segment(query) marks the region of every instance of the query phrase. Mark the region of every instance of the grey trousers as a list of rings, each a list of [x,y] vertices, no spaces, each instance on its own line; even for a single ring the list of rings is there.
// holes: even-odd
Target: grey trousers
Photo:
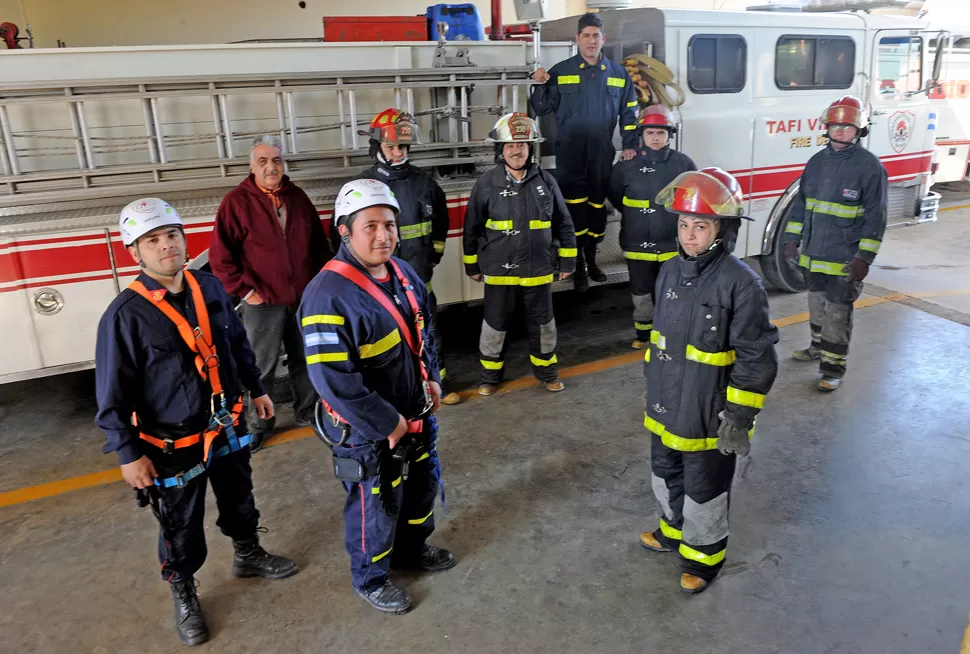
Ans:
[[[243,302],[242,317],[249,342],[254,353],[264,389],[272,398],[275,388],[276,372],[282,343],[287,355],[287,367],[294,396],[294,413],[297,420],[311,420],[317,396],[308,376],[302,333],[297,321],[297,307],[265,304],[251,305]],[[275,427],[275,417],[268,420],[261,420],[251,411],[250,425],[253,436],[271,433]]]
[[[848,282],[845,276],[829,275],[815,272],[811,273],[808,297],[812,346],[820,352],[820,373],[836,378],[842,378],[846,370],[847,358],[853,323],[853,303],[862,294],[863,282]]]

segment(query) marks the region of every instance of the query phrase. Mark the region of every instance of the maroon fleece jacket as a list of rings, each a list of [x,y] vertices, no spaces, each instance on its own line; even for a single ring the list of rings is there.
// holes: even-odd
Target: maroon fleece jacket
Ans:
[[[270,305],[297,305],[307,285],[333,254],[323,231],[318,212],[304,191],[283,176],[278,196],[286,210],[285,234],[281,228],[272,199],[260,189],[251,175],[225,196],[218,209],[210,243],[209,258],[211,268],[230,294],[242,297],[254,289]]]

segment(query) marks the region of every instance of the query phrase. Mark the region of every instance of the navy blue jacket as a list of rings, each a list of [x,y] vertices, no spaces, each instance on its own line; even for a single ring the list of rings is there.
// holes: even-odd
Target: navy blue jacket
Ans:
[[[537,84],[532,87],[531,104],[537,116],[556,112],[556,142],[567,146],[572,139],[591,137],[611,140],[619,118],[624,149],[636,149],[640,142],[636,131],[638,103],[632,80],[623,66],[602,55],[597,65],[590,66],[579,54],[555,65],[549,72],[550,78],[545,84]]]
[[[117,452],[122,465],[137,460],[152,446],[138,439],[139,430],[132,425],[132,414],[137,413],[141,430],[150,435],[156,425],[168,433],[182,436],[202,432],[210,420],[211,387],[197,372],[194,354],[184,342],[175,326],[159,309],[130,289],[125,289],[115,299],[103,315],[99,324],[96,350],[97,426],[105,432],[107,440],[103,453]],[[242,323],[235,313],[228,295],[216,276],[202,271],[192,271],[200,286],[209,313],[213,344],[220,359],[219,373],[228,404],[248,389],[255,398],[264,394],[259,372]],[[187,282],[179,295],[167,294],[165,299],[195,327],[198,323]],[[149,291],[164,290],[159,283],[143,273],[137,277]]]
[[[393,316],[367,292],[337,273],[324,269],[311,281],[304,294],[299,311],[310,378],[317,392],[353,429],[348,444],[361,444],[386,439],[398,425],[400,414],[409,419],[417,417],[423,410],[425,403],[417,357],[412,353]],[[425,320],[423,357],[431,380],[441,383],[431,327],[433,317],[425,284],[411,266],[395,256],[394,260],[411,282]],[[376,280],[379,287],[391,297],[396,296],[408,328],[413,329],[414,317],[403,288],[392,269],[390,280],[384,282]],[[334,259],[350,264],[367,274],[345,246],[341,247]],[[341,433],[328,421],[324,421],[329,436],[338,441]]]

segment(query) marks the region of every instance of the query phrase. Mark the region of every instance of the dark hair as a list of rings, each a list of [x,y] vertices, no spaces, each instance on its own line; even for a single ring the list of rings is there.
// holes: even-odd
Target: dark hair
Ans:
[[[581,33],[585,27],[595,27],[603,31],[603,20],[595,13],[584,13],[579,19],[578,23],[577,34]]]

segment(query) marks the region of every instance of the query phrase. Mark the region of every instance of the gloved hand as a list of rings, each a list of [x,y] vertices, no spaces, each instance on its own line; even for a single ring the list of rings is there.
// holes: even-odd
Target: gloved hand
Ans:
[[[798,244],[793,242],[787,242],[782,244],[782,253],[785,258],[791,260],[797,260],[799,256]]]
[[[870,264],[857,257],[852,259],[849,263],[844,266],[843,271],[848,273],[847,280],[849,282],[863,281],[868,274],[870,268]]]
[[[741,456],[747,456],[750,451],[750,443],[747,428],[741,427],[734,424],[726,415],[723,410],[718,416],[721,422],[718,432],[717,448],[722,455],[737,454]]]

